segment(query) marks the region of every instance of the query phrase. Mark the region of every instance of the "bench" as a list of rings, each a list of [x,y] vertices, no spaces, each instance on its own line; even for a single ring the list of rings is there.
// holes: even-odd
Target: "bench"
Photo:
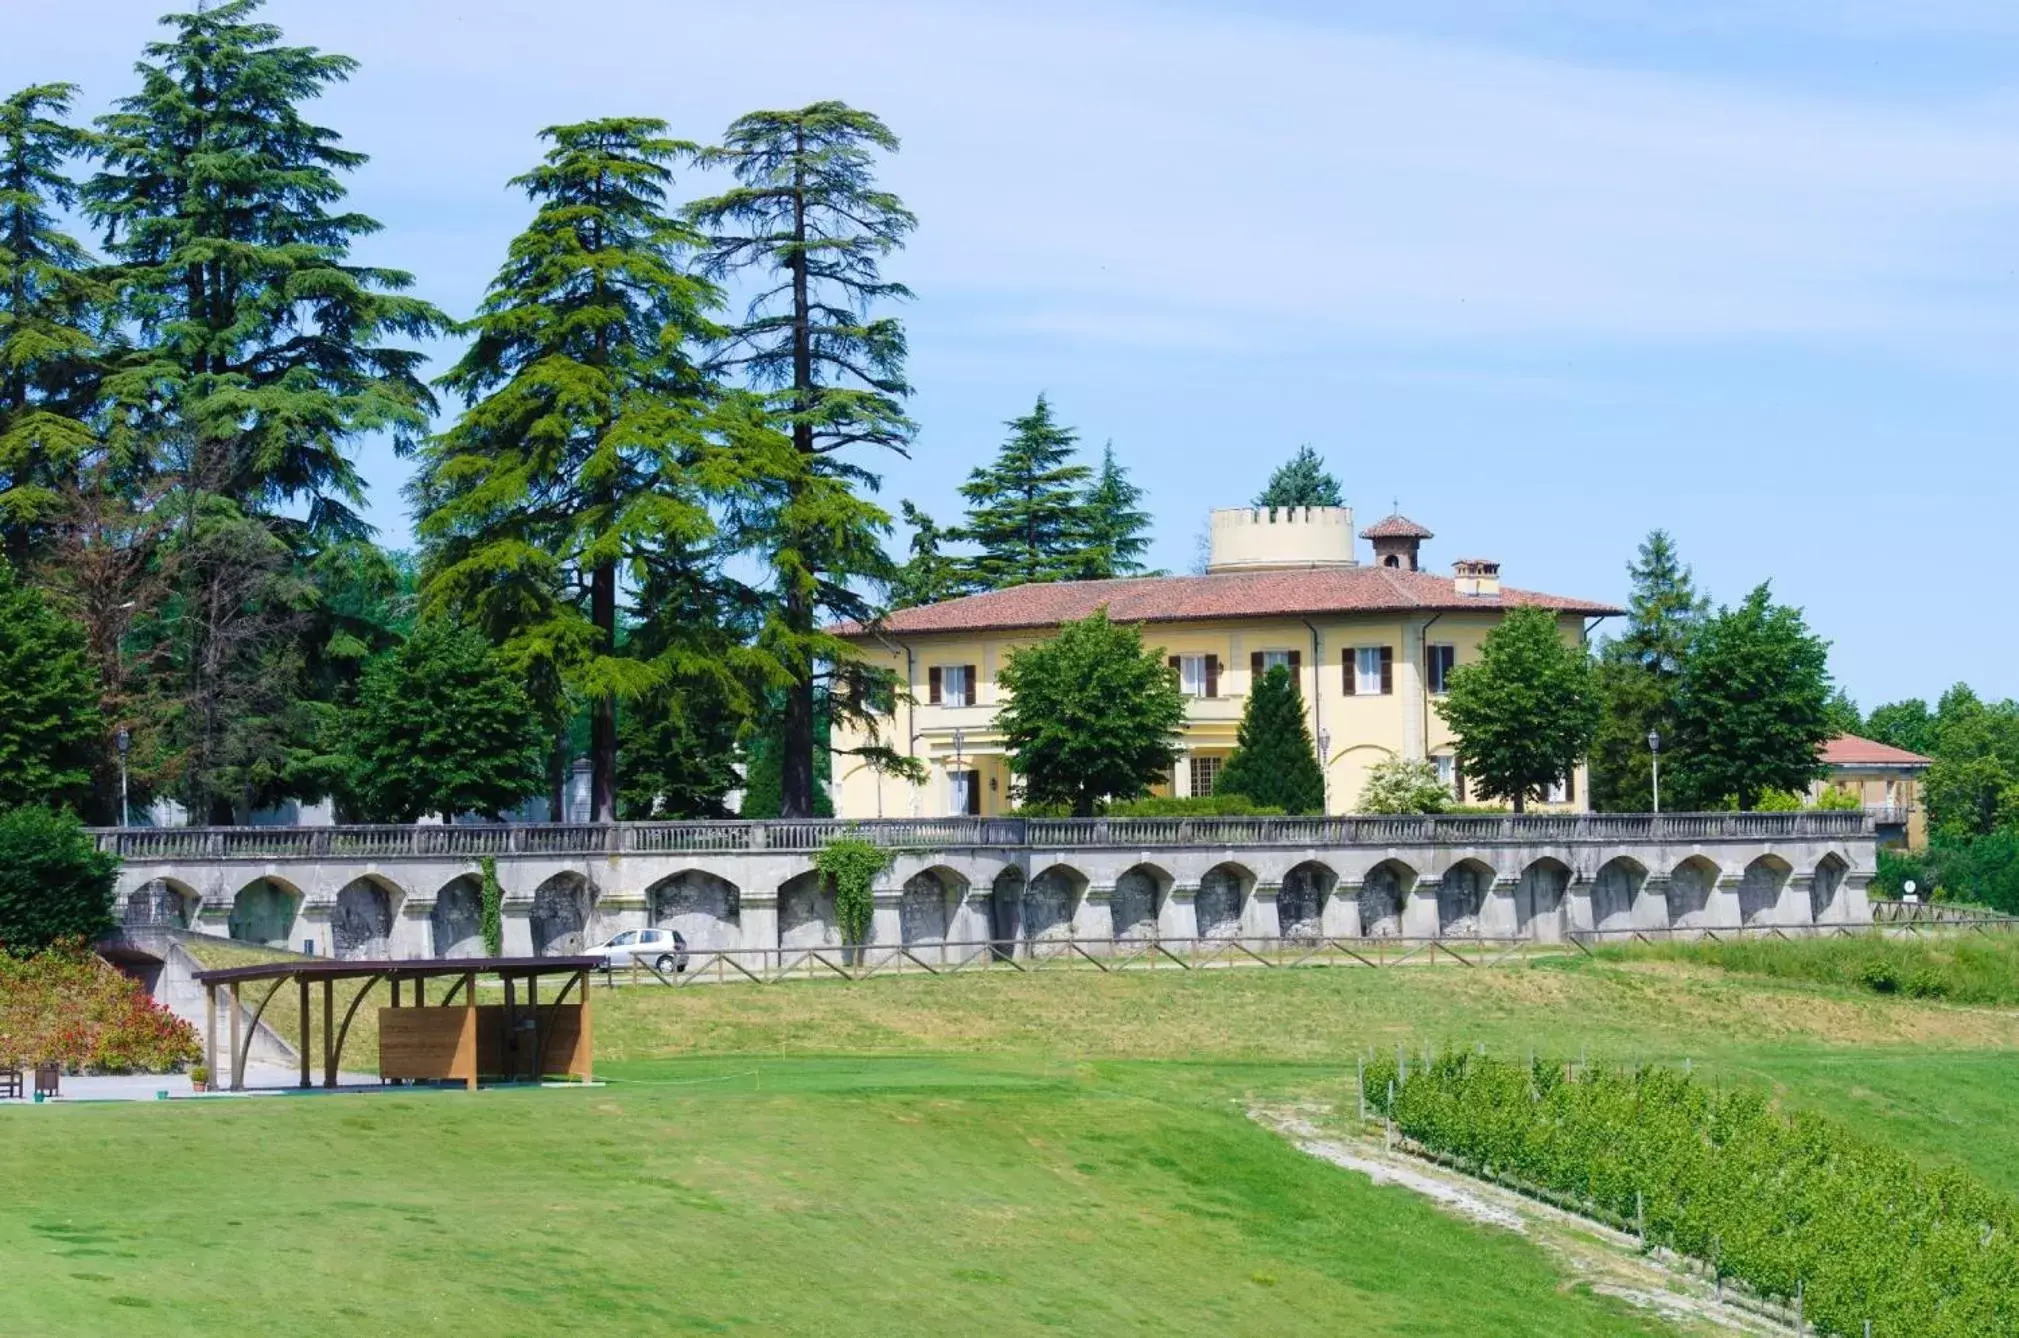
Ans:
[[[10,1065],[5,1067],[0,1067],[0,1100],[8,1099],[19,1100],[23,1098],[23,1086],[22,1075],[19,1069]]]

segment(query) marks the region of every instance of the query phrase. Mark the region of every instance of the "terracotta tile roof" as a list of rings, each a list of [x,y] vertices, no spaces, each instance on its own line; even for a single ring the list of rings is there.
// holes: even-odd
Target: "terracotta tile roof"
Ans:
[[[1087,616],[1104,605],[1116,621],[1155,623],[1335,614],[1493,610],[1530,604],[1588,617],[1622,614],[1622,609],[1605,604],[1502,587],[1499,595],[1460,596],[1450,576],[1370,566],[1301,569],[1024,585],[895,612],[883,623],[883,631],[898,635],[1044,628]],[[839,635],[865,635],[858,625],[844,624],[833,629]]]
[[[1827,765],[1835,767],[1880,766],[1903,767],[1924,767],[1932,765],[1933,759],[1876,741],[1849,734],[1841,734],[1824,745],[1821,760]]]
[[[1432,539],[1435,535],[1423,526],[1399,514],[1395,513],[1362,531],[1360,537],[1364,539],[1399,538]]]

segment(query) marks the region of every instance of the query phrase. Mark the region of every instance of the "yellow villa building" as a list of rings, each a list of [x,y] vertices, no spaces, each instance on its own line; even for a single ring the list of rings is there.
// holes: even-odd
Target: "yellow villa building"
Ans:
[[[1565,640],[1582,645],[1593,621],[1623,612],[1606,604],[1502,587],[1497,562],[1463,558],[1445,575],[1422,569],[1421,550],[1431,531],[1394,514],[1361,533],[1371,545],[1371,561],[1358,560],[1351,508],[1223,509],[1211,515],[1211,554],[1206,574],[1025,585],[899,611],[876,628],[849,635],[871,660],[891,669],[910,691],[879,729],[881,741],[924,762],[930,775],[923,786],[880,774],[838,752],[832,781],[837,817],[860,818],[1006,814],[1015,808],[1007,757],[994,723],[1001,697],[996,676],[1013,648],[1044,640],[1061,624],[1106,608],[1112,620],[1143,624],[1145,641],[1170,659],[1189,701],[1181,752],[1163,794],[1209,795],[1234,742],[1250,685],[1266,669],[1282,663],[1298,681],[1324,766],[1328,813],[1353,812],[1370,767],[1387,757],[1430,758],[1464,801],[1464,778],[1453,768],[1452,736],[1433,706],[1452,667],[1477,659],[1482,640],[1509,606],[1537,605],[1556,611]],[[1588,790],[1582,768],[1549,795],[1549,807],[1584,810]],[[863,740],[842,735],[837,748],[857,747]]]

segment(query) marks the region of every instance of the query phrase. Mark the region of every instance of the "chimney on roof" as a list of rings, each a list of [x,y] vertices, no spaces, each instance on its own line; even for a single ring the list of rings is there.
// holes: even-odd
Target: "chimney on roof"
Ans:
[[[1461,596],[1478,597],[1498,596],[1500,592],[1500,564],[1496,561],[1481,559],[1459,559],[1453,563],[1455,591]]]

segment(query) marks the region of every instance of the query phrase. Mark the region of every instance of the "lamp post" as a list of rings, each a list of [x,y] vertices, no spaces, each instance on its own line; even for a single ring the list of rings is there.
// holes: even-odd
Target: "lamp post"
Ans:
[[[1657,730],[1650,730],[1646,736],[1651,755],[1653,811],[1657,816],[1660,812],[1659,785],[1659,764],[1660,736]]]
[[[131,826],[128,798],[128,756],[130,749],[130,732],[126,727],[120,727],[115,734],[115,744],[119,759],[121,778],[121,827]]]
[[[1316,740],[1321,773],[1321,807],[1326,814],[1330,814],[1329,797],[1329,761],[1331,737],[1328,729],[1321,727],[1317,733]]]

